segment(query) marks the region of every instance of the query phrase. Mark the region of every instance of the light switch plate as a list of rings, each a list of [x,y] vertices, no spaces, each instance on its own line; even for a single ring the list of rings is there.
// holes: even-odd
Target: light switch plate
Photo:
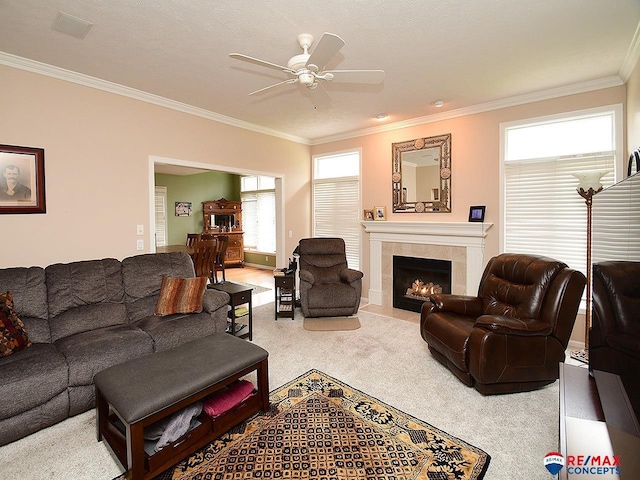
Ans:
[[[137,225],[137,235],[144,235],[144,225]]]
[[[139,251],[144,250],[144,240],[142,239],[138,239],[137,242],[137,250]]]

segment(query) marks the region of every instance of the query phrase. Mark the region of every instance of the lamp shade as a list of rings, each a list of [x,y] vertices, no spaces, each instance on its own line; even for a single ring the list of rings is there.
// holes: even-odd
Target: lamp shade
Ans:
[[[602,177],[608,173],[608,171],[598,170],[592,170],[594,171],[589,171],[571,174],[579,180],[579,184],[577,187],[578,190],[583,189],[586,193],[590,188],[597,192],[603,187],[600,181]]]

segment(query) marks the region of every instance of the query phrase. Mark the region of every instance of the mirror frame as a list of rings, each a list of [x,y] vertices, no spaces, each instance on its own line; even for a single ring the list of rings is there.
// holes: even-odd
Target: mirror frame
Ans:
[[[393,213],[451,213],[451,133],[437,136],[419,138],[407,141],[392,143],[392,179]],[[416,202],[404,202],[402,195],[402,153],[435,147],[439,149],[440,167],[440,196],[438,201],[417,200]]]

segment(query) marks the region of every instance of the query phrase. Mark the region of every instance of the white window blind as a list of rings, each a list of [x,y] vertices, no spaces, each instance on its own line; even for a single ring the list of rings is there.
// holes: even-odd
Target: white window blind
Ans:
[[[585,201],[576,191],[578,180],[572,174],[595,170],[601,170],[609,172],[600,180],[605,187],[614,182],[615,150],[614,113],[610,111],[581,117],[569,114],[564,118],[556,118],[551,121],[513,127],[505,129],[504,190],[504,252],[544,255],[564,262],[572,268],[586,273],[586,248],[587,212]],[[586,151],[585,145],[597,151]]]
[[[347,152],[342,154],[314,157],[313,212],[313,237],[338,237],[344,239],[348,266],[354,269],[360,269],[360,236],[362,227],[360,223],[361,211],[359,170],[360,160],[360,152]]]
[[[166,222],[167,212],[167,187],[155,187],[155,242],[156,246],[167,246],[167,226]]]
[[[586,247],[587,213],[585,201],[576,191],[578,180],[572,174],[598,169],[610,171],[602,180],[603,185],[610,185],[613,181],[613,155],[595,157],[580,157],[569,159],[557,159],[526,163],[508,163],[505,167],[505,252],[544,255],[564,262],[572,268],[586,272]]]
[[[275,253],[276,249],[275,181],[274,177],[256,176],[248,176],[241,179],[241,196],[243,215],[244,244],[246,249],[266,253]]]
[[[604,190],[593,198],[592,237],[592,260],[594,264],[603,261],[640,261],[640,172]]]

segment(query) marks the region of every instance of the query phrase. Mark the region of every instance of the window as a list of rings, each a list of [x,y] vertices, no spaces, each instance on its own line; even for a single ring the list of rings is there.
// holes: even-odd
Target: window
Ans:
[[[241,195],[243,219],[244,243],[245,249],[265,253],[276,253],[276,226],[275,203],[275,178],[266,176],[243,176],[241,180]]]
[[[339,237],[344,239],[345,243],[348,266],[354,269],[360,269],[360,236],[362,227],[360,223],[361,208],[360,193],[360,151],[353,151],[336,154],[319,156],[313,156],[313,237]]]
[[[155,186],[155,246],[167,246],[167,187],[161,186]]]
[[[614,183],[617,160],[620,156],[622,107],[617,106],[573,113],[501,126],[501,132],[504,143],[503,175],[504,187],[504,251],[508,252],[544,255],[567,263],[570,267],[586,273],[586,240],[587,218],[585,200],[575,191],[579,181],[572,174],[595,170],[608,171],[601,181],[605,187]]]

